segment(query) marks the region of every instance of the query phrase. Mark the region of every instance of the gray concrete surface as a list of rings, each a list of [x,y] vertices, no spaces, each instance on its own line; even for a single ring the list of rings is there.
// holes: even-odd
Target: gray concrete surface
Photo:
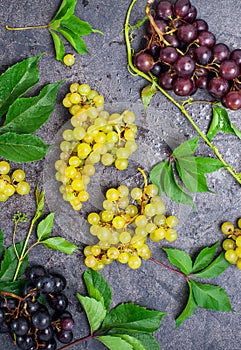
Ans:
[[[95,33],[85,39],[90,53],[83,56],[77,55],[75,65],[69,69],[55,60],[51,38],[47,30],[40,30],[13,32],[6,31],[3,25],[22,26],[48,23],[56,11],[61,1],[33,0],[0,0],[0,72],[15,63],[32,55],[47,52],[40,60],[41,77],[39,87],[47,83],[66,79],[60,89],[55,110],[49,121],[38,132],[48,144],[53,144],[56,133],[69,120],[69,115],[61,105],[61,101],[71,82],[85,82],[105,96],[106,102],[118,109],[124,104],[140,108],[140,88],[146,84],[141,78],[131,76],[127,69],[126,53],[123,35],[123,25],[129,1],[125,0],[103,1],[79,1],[76,8],[77,15],[105,33],[104,37]],[[187,295],[187,288],[184,280],[146,260],[138,271],[132,271],[125,266],[114,264],[105,267],[101,272],[110,284],[113,291],[113,306],[124,301],[131,301],[167,312],[160,329],[155,335],[163,350],[239,350],[241,341],[241,303],[240,292],[241,272],[231,266],[225,273],[209,282],[220,285],[226,290],[231,300],[234,311],[230,313],[214,312],[198,308],[192,317],[176,330],[174,320],[183,308]],[[208,176],[209,187],[216,194],[206,193],[195,195],[196,211],[185,207],[174,205],[167,201],[168,210],[181,218],[178,228],[179,238],[172,246],[185,250],[193,255],[202,247],[212,244],[223,237],[219,229],[220,224],[227,220],[235,222],[241,215],[240,209],[241,203],[240,186],[229,174],[219,171]],[[195,131],[178,111],[158,93],[151,103],[149,120],[140,115],[136,120],[143,128],[138,144],[140,149],[133,158],[133,164],[143,161],[147,171],[158,158],[162,141],[174,146],[179,141],[197,136]],[[70,308],[76,319],[75,338],[87,335],[89,330],[84,314],[79,305],[75,296],[76,292],[86,293],[81,277],[85,270],[82,253],[75,253],[72,257],[38,247],[30,255],[31,262],[44,264],[48,268],[61,272],[67,277],[68,283],[67,293],[70,299]],[[198,17],[206,20],[209,24],[210,30],[216,34],[218,42],[224,42],[232,48],[241,48],[240,25],[241,8],[238,0],[216,0],[210,1],[192,0],[198,11]],[[62,235],[81,246],[81,240],[71,224],[64,222],[62,215],[65,210],[61,203],[56,204],[56,194],[46,184],[53,171],[48,155],[45,160],[23,165],[33,190],[37,183],[46,189],[47,203],[46,212],[56,210],[55,235]],[[31,215],[34,211],[34,190],[30,195],[22,198],[16,197],[4,204],[0,204],[0,224],[6,235],[6,246],[11,243],[12,224],[11,219],[13,213],[20,208]],[[214,139],[223,156],[234,167],[241,171],[240,140],[231,135],[220,134]],[[114,176],[112,172],[100,169],[93,183],[93,189],[99,189],[99,180],[104,187],[115,184],[111,179],[116,178],[115,182],[127,180],[133,184],[132,172]],[[210,117],[210,108],[196,104],[188,109],[205,133]],[[77,346],[72,350],[90,350],[105,349],[95,341],[89,341]],[[143,18],[145,1],[139,0],[133,14],[133,21]],[[5,335],[0,335],[0,349],[11,350],[16,348]],[[232,121],[237,127],[241,129],[241,111],[229,113]],[[201,140],[198,150],[198,155],[213,156],[209,148]],[[157,259],[167,261],[158,244],[153,248],[153,256]],[[23,225],[17,237],[24,238],[25,229]],[[142,161],[142,149],[147,149],[147,157]],[[198,93],[197,98],[207,98],[206,93]],[[67,51],[73,51],[67,44]],[[69,213],[71,221],[73,215]]]

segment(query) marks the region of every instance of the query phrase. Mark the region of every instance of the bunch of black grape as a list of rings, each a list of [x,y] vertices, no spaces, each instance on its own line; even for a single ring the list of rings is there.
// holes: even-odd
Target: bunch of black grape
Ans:
[[[189,96],[196,92],[197,89],[207,89],[211,96],[222,103],[226,107],[233,110],[241,109],[241,49],[230,50],[228,46],[222,43],[216,43],[216,39],[214,34],[208,30],[208,25],[205,20],[197,18],[197,9],[191,4],[189,0],[176,0],[174,4],[169,0],[164,0],[158,2],[153,10],[147,12],[149,20],[147,43],[146,47],[134,56],[134,62],[137,68],[144,73],[151,73],[157,77],[160,86],[166,90],[173,90],[176,95],[181,96]]]
[[[63,291],[66,285],[66,279],[61,275],[48,273],[41,265],[36,265],[31,268],[29,272],[29,280],[25,286],[23,292],[24,297],[20,297],[12,293],[5,292],[1,292],[0,303],[0,333],[9,333],[14,343],[22,350],[53,350],[57,349],[57,340],[62,343],[67,344],[71,342],[73,338],[72,330],[74,325],[74,321],[70,312],[66,310],[69,301]]]

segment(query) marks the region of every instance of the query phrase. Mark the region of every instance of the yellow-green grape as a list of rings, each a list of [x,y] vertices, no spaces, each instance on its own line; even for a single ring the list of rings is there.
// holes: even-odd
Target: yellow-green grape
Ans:
[[[73,104],[79,104],[81,101],[81,97],[79,93],[75,92],[73,93],[71,93],[69,97],[70,102]]]
[[[112,189],[108,189],[106,193],[106,199],[109,201],[117,201],[119,198],[119,193],[117,189],[111,188]]]
[[[94,136],[94,140],[96,143],[100,143],[102,144],[106,142],[106,136],[104,132],[99,132]]]
[[[158,215],[164,214],[166,209],[165,204],[161,201],[157,201],[159,202],[151,202],[154,206],[157,216]]]
[[[119,248],[114,247],[110,247],[107,251],[107,255],[110,259],[114,260],[118,259],[118,257],[120,253],[118,249]]]
[[[88,95],[91,91],[91,89],[89,85],[87,84],[80,84],[78,88],[78,92],[82,95],[84,96],[88,96]]]
[[[147,185],[145,189],[145,193],[150,197],[153,197],[158,195],[158,188],[157,186],[153,184],[148,184],[150,185]]]
[[[132,237],[131,236],[130,232],[127,231],[123,231],[121,234],[120,232],[119,239],[122,244],[126,244],[130,242]]]
[[[135,224],[138,228],[138,226],[142,226],[142,227],[146,226],[147,222],[147,219],[145,215],[138,215],[135,220]]]
[[[101,270],[102,269],[103,269],[105,264],[101,261],[98,260],[96,265],[93,269],[97,271]]]
[[[72,150],[72,146],[70,142],[66,141],[62,141],[60,144],[60,150],[63,152],[71,152]]]
[[[114,201],[104,200],[102,204],[104,209],[108,211],[116,212],[115,211],[115,203],[112,202]]]
[[[26,175],[25,176],[25,172],[23,170],[19,169],[16,170],[15,169],[11,176],[12,181],[20,182],[24,180]]]
[[[117,149],[116,153],[116,157],[119,158],[124,158],[124,159],[128,158],[130,154],[128,150],[126,148],[120,147],[122,148]]]
[[[166,232],[164,229],[165,228],[160,227],[156,229],[150,233],[150,239],[154,242],[159,242],[163,239],[165,238]]]
[[[105,166],[111,166],[115,160],[113,155],[109,153],[106,153],[102,155],[101,158],[101,163]]]
[[[178,218],[175,216],[170,216],[166,218],[166,225],[171,228],[172,228],[176,226],[177,226],[178,222]]]
[[[127,141],[125,145],[125,148],[129,150],[130,153],[134,153],[137,149],[137,145],[135,141]]]
[[[88,201],[89,197],[89,195],[87,191],[83,190],[81,190],[78,195],[78,197],[79,201],[84,202]]]
[[[82,178],[83,183],[86,187],[90,182],[90,177],[88,175],[84,174],[83,173]]]
[[[80,201],[78,204],[74,205],[73,206],[72,201],[70,201],[70,205],[71,204],[73,209],[76,211],[78,211],[82,209],[82,204]]]
[[[131,141],[134,140],[135,136],[135,132],[134,131],[130,129],[126,129],[124,133],[124,137],[125,139],[130,141],[131,139]]]
[[[130,193],[131,197],[135,200],[141,199],[142,197],[143,191],[139,188],[136,187],[132,189]]]
[[[238,259],[237,254],[236,256],[235,250],[231,249],[230,249],[226,251],[225,254],[225,259],[231,264],[236,264]]]
[[[72,104],[69,99],[70,98],[66,96],[62,101],[63,106],[67,108],[69,108],[73,105]]]
[[[129,258],[129,254],[126,252],[121,252],[118,257],[117,259],[119,263],[120,262],[122,264],[126,264],[128,262]]]
[[[160,226],[164,225],[166,221],[166,217],[164,215],[160,214],[158,215],[156,215],[153,220],[153,221],[155,225]]]
[[[152,222],[148,222],[145,228],[147,233],[149,233],[154,232],[157,228],[157,226]]]
[[[5,182],[9,182],[10,184],[11,181],[10,176],[6,174],[2,174],[0,177],[0,179],[4,180]]]
[[[133,217],[137,215],[138,211],[138,210],[137,206],[136,206],[132,204],[130,204],[126,209],[126,214],[131,217]]]
[[[165,237],[167,241],[172,242],[176,240],[177,238],[177,234],[176,230],[175,230],[171,228],[170,228],[166,230]]]
[[[96,107],[102,106],[104,103],[104,97],[100,95],[97,95],[93,97],[93,101]]]
[[[111,232],[108,228],[104,227],[99,227],[99,232],[98,230],[97,236],[100,241],[109,241],[111,237]]]
[[[73,178],[71,179],[75,178],[77,171],[75,167],[73,166],[67,166],[65,170],[65,176],[68,178]]]
[[[124,185],[120,185],[117,189],[119,193],[120,197],[127,197],[129,195],[129,191],[128,187]]]
[[[79,85],[78,83],[72,83],[70,86],[69,91],[70,89],[70,93],[73,93],[78,91]]]
[[[140,267],[142,263],[141,258],[139,256],[135,255],[131,256],[130,256],[128,260],[128,264],[130,268],[135,270],[136,269],[140,268]]]
[[[239,247],[241,247],[241,236],[238,236],[235,241],[235,244]]]
[[[91,146],[87,143],[80,143],[77,148],[78,156],[81,159],[86,159],[89,154],[92,150]]]
[[[80,159],[76,156],[71,156],[69,159],[69,165],[75,167],[79,167],[81,163]]]
[[[115,231],[112,230],[111,236],[109,240],[110,245],[116,245],[120,242],[119,237],[120,236],[119,232]]]
[[[69,129],[67,129],[63,131],[62,136],[65,141],[72,141],[74,137],[73,136],[73,130]]]
[[[95,245],[91,247],[91,252],[93,256],[99,256],[101,252],[101,248],[97,245]]]
[[[87,222],[88,220],[89,224],[94,225],[98,225],[98,224],[100,220],[100,218],[99,214],[98,214],[94,212],[93,212],[89,214],[87,218]]]
[[[81,106],[78,104],[74,104],[76,105],[72,105],[69,109],[70,114],[75,115],[81,110]]]
[[[92,246],[89,246],[89,245],[85,247],[83,252],[86,257],[92,254],[91,250]]]
[[[0,161],[0,174],[8,174],[10,170],[10,166],[8,162],[4,161]]]
[[[136,227],[135,231],[135,235],[142,237],[146,237],[148,234],[148,232],[146,230],[146,226],[138,226],[140,227]]]
[[[151,217],[155,215],[156,213],[156,211],[155,204],[151,203],[147,203],[149,204],[145,205],[144,212],[145,215]]]
[[[86,164],[85,166],[84,164],[83,170],[83,174],[89,176],[93,176],[95,173],[95,167],[91,164]]]
[[[235,241],[229,238],[227,239],[225,239],[222,244],[223,249],[226,250],[235,249],[236,247],[237,242],[236,244]],[[241,246],[241,236],[240,238],[240,248]]]
[[[240,270],[241,270],[241,258],[239,258],[236,263],[237,268]]]
[[[109,142],[114,144],[118,142],[119,141],[119,137],[117,133],[115,131],[111,131],[107,133],[106,138],[106,142]]]
[[[136,249],[141,247],[144,243],[145,244],[146,239],[144,237],[136,236],[136,235],[132,237],[131,242],[131,246]]]
[[[123,197],[119,199],[118,202],[118,208],[123,209],[127,208],[127,207],[129,204],[129,198],[127,197]]]
[[[22,181],[18,183],[16,187],[16,192],[20,195],[27,195],[30,191],[30,186],[27,182],[23,181]]]
[[[117,229],[121,229],[125,226],[126,222],[126,221],[123,217],[119,216],[116,216],[112,221],[112,226]]]
[[[235,252],[238,258],[241,258],[241,247],[237,247],[235,250]]]
[[[72,66],[75,62],[75,56],[72,54],[66,54],[63,58],[63,63],[67,66]]]
[[[94,236],[97,236],[98,233],[100,229],[101,228],[97,225],[99,224],[93,224],[90,228],[90,234]]]
[[[140,257],[145,260],[151,259],[150,258],[152,254],[151,253],[151,251],[148,245],[146,244],[143,245],[139,248],[137,248],[137,252]]]
[[[6,186],[6,182],[2,179],[0,179],[0,192],[4,192],[4,190]]]
[[[82,126],[76,126],[73,131],[73,136],[76,140],[80,140],[84,139],[85,135],[86,135],[86,131],[85,130]]]
[[[241,229],[241,218],[239,218],[237,224],[240,229]]]
[[[101,220],[104,222],[108,222],[112,221],[114,213],[113,215],[113,212],[106,210],[104,211],[102,211],[101,214]]]
[[[128,165],[128,160],[125,158],[117,158],[115,161],[115,167],[119,170],[123,170],[127,169]]]
[[[0,202],[4,202],[9,198],[5,193],[1,192],[0,193]]]
[[[126,110],[122,113],[123,119],[123,121],[128,124],[130,124],[134,123],[135,119],[135,117],[134,113],[128,110]]]
[[[110,258],[105,254],[104,253],[101,257],[101,262],[102,260],[103,264],[108,265],[112,263],[114,261]]]
[[[89,255],[85,258],[85,262],[84,260],[86,266],[89,268],[95,268],[95,267],[97,264],[97,260],[93,255]]]
[[[4,189],[4,194],[8,196],[8,197],[12,196],[15,192],[15,188],[14,186],[10,184],[6,184],[5,188]]]
[[[100,154],[98,152],[94,151],[90,153],[87,159],[88,162],[95,164],[99,162],[100,160]]]
[[[233,223],[229,222],[225,222],[221,225],[221,229],[222,233],[223,233],[227,235],[232,234],[234,231],[234,227]]]

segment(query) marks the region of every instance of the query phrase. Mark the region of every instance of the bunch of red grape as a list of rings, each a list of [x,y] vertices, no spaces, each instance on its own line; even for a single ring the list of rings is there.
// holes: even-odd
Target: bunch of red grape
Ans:
[[[73,338],[72,330],[74,325],[74,321],[70,312],[66,310],[69,301],[63,291],[66,285],[66,280],[62,275],[49,273],[41,265],[36,265],[31,268],[29,274],[29,280],[24,288],[23,297],[20,297],[12,293],[1,293],[0,302],[0,333],[9,333],[14,342],[20,349],[25,350],[27,349],[32,350],[38,349],[45,350],[57,350],[57,345],[56,339],[62,343],[67,344],[71,342]]]
[[[224,106],[233,110],[241,109],[241,49],[230,50],[228,46],[222,43],[216,43],[215,35],[209,30],[207,22],[205,20],[197,18],[197,9],[191,4],[189,0],[176,0],[174,4],[169,0],[163,0],[158,2],[153,10],[148,13],[149,23],[147,30],[147,43],[146,47],[134,56],[134,63],[139,70],[145,73],[150,73],[156,77],[160,86],[166,90],[172,90],[177,96],[188,96],[194,94],[197,89],[207,89],[210,94],[216,100],[221,101]]]

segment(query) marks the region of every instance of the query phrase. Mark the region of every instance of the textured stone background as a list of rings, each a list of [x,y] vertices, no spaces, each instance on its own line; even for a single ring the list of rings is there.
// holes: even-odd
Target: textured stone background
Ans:
[[[6,31],[3,25],[22,26],[49,23],[62,1],[32,0],[0,0],[0,73],[4,72],[7,67],[30,56],[45,52],[39,63],[41,78],[36,91],[46,83],[66,79],[59,91],[56,108],[50,119],[38,132],[48,144],[53,144],[55,135],[58,131],[69,119],[68,113],[60,104],[71,82],[86,82],[101,93],[114,109],[121,109],[124,105],[139,111],[140,107],[139,89],[146,84],[141,78],[131,76],[127,69],[125,45],[123,37],[123,25],[129,1],[125,0],[103,1],[77,1],[76,14],[104,32],[104,37],[94,33],[85,39],[90,53],[83,56],[77,55],[75,65],[69,69],[55,60],[51,38],[47,30],[40,30],[13,32]],[[107,266],[101,271],[113,289],[113,306],[123,301],[131,301],[167,312],[160,329],[155,335],[163,350],[239,350],[241,339],[241,306],[240,289],[241,273],[235,268],[231,267],[219,277],[215,278],[211,282],[222,286],[227,292],[231,300],[234,311],[230,313],[219,313],[198,308],[192,317],[175,330],[175,319],[184,306],[187,296],[187,287],[183,279],[148,261],[136,272],[118,264]],[[223,171],[219,171],[208,176],[209,187],[215,194],[207,193],[195,195],[196,211],[185,207],[174,205],[167,201],[168,213],[174,212],[181,219],[178,228],[179,238],[172,246],[183,249],[194,255],[201,248],[223,238],[219,229],[221,223],[226,220],[235,221],[240,215],[240,187],[231,176]],[[136,123],[142,125],[142,131],[138,140],[139,150],[133,158],[132,165],[143,165],[147,171],[163,154],[163,142],[172,146],[185,139],[195,137],[196,133],[180,113],[158,93],[153,100],[147,115],[139,114]],[[81,246],[81,240],[74,224],[72,213],[68,212],[70,222],[65,222],[66,209],[63,203],[56,203],[57,195],[52,193],[54,185],[50,183],[53,172],[50,155],[45,160],[22,166],[26,171],[32,190],[30,195],[22,198],[16,196],[4,204],[0,204],[0,224],[6,235],[6,246],[11,243],[12,224],[11,219],[13,213],[20,208],[31,216],[34,212],[34,188],[37,183],[46,189],[47,203],[46,211],[56,211],[55,236],[60,234]],[[85,268],[81,251],[71,256],[37,247],[30,255],[31,262],[44,264],[47,268],[64,273],[68,280],[67,293],[70,299],[70,308],[76,319],[75,338],[87,335],[89,331],[85,316],[80,307],[75,296],[76,292],[85,293],[82,277]],[[198,17],[206,20],[210,28],[216,35],[218,42],[224,42],[232,48],[241,48],[240,23],[241,10],[239,0],[191,0],[198,10]],[[220,133],[215,139],[215,143],[219,148],[224,158],[237,169],[241,170],[240,141],[232,135],[224,135]],[[133,167],[122,175],[100,169],[94,180],[91,191],[98,191],[103,187],[114,185],[112,178],[134,184],[137,177],[133,175]],[[202,105],[196,105],[189,108],[191,114],[205,133],[210,119],[210,108]],[[139,0],[133,14],[133,23],[143,17],[145,1]],[[72,349],[105,349],[100,344],[94,341],[88,341]],[[0,335],[0,348],[6,350],[16,348],[5,335]],[[201,141],[197,151],[198,155],[213,156],[212,151]],[[230,112],[232,123],[241,129],[241,112]],[[165,256],[157,245],[153,250],[153,256],[166,262]],[[26,227],[22,225],[18,239],[24,237]],[[209,97],[205,93],[195,95],[197,99]],[[142,159],[142,150],[146,151],[146,159]],[[72,52],[71,47],[67,45],[67,51]]]

